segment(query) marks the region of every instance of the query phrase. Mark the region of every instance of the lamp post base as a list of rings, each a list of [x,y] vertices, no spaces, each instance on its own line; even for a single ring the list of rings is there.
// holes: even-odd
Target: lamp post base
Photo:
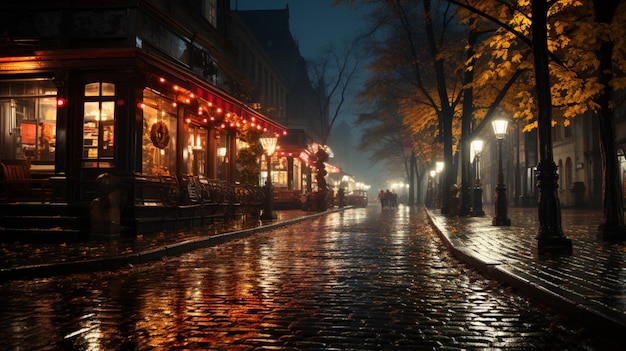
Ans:
[[[572,254],[573,250],[572,241],[566,237],[560,236],[562,237],[546,237],[548,238],[540,237],[537,240],[537,250],[539,254],[553,253],[558,254]]]
[[[558,177],[556,163],[547,161],[539,163],[537,167],[537,186],[539,190],[538,213],[540,226],[537,238],[537,248],[539,254],[549,253],[560,254],[572,254],[572,242],[563,233],[561,225],[561,216],[560,203],[557,192],[558,186]]]
[[[495,226],[510,226],[512,221],[508,218],[508,214],[506,192],[506,186],[503,184],[498,184],[496,187],[495,210],[495,217],[493,218],[492,225]]]
[[[277,215],[274,209],[274,197],[273,186],[269,182],[264,188],[265,196],[265,200],[264,200],[262,212],[260,218],[262,220],[277,220]]]
[[[511,224],[511,220],[508,218],[494,217],[492,221],[492,225],[495,226],[510,226]]]
[[[473,190],[473,203],[471,215],[474,216],[483,216],[486,214],[485,213],[482,206],[482,197],[483,191],[481,187],[475,187]]]

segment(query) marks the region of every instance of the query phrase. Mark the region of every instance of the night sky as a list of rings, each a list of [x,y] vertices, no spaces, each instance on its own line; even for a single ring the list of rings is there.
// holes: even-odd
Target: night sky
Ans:
[[[299,45],[301,55],[307,60],[311,60],[320,56],[320,50],[325,46],[333,42],[336,47],[341,47],[344,40],[350,41],[361,31],[365,29],[364,17],[370,9],[361,7],[358,11],[345,4],[332,6],[335,0],[231,0],[231,8],[242,10],[257,10],[284,9],[288,4],[290,16],[290,31]],[[329,142],[332,148],[337,137],[345,143],[347,136],[352,148],[347,154],[340,153],[328,162],[337,166],[342,167],[344,171],[355,176],[357,182],[364,182],[374,187],[371,196],[375,196],[377,189],[386,187],[385,183],[387,174],[384,170],[384,165],[380,164],[372,165],[368,159],[368,154],[356,151],[355,146],[359,141],[362,132],[359,128],[355,128],[353,124],[360,107],[352,105],[352,101],[348,101],[343,107],[339,117],[333,128]],[[341,125],[342,121],[348,124],[350,131],[350,137],[345,134],[346,129]]]
[[[290,15],[290,26],[292,34],[299,44],[302,56],[308,59],[316,57],[320,48],[333,41],[340,42],[346,38],[351,38],[362,26],[362,11],[356,11],[345,4],[333,7],[334,0],[231,0],[231,8],[235,9],[238,5],[239,10],[284,9],[288,4]]]

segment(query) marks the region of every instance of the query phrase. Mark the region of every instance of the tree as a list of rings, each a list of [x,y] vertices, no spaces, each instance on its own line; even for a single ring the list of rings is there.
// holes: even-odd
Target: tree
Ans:
[[[321,56],[311,62],[309,66],[309,73],[311,77],[313,88],[317,95],[317,106],[320,119],[319,130],[322,144],[326,145],[333,126],[340,115],[350,91],[349,89],[354,80],[360,66],[358,51],[360,43],[359,38],[349,41],[343,42],[343,46],[340,50],[332,43],[327,45]],[[333,108],[331,114],[331,105]]]
[[[465,26],[456,18],[464,18],[446,3],[439,3],[433,8],[429,2],[420,3],[409,1],[382,1],[374,23],[381,23],[382,38],[370,45],[373,56],[378,57],[369,68],[371,73],[370,82],[365,88],[363,101],[380,101],[375,97],[381,95],[383,90],[394,90],[394,102],[401,106],[397,111],[404,117],[404,124],[410,132],[403,133],[411,140],[417,140],[419,150],[430,150],[434,141],[442,142],[444,150],[440,155],[447,161],[445,169],[446,189],[456,182],[457,172],[451,159],[461,143],[461,157],[463,200],[462,214],[469,213],[469,142],[472,137],[470,126],[474,127],[486,115],[483,111],[475,109],[475,101],[487,105],[490,111],[502,101],[511,83],[499,81],[504,78],[515,80],[520,75],[513,72],[499,75],[498,84],[492,83],[489,89],[482,89],[475,100],[473,92],[475,67],[485,67],[490,70],[486,62],[474,57],[474,47],[480,33],[492,30],[493,26],[479,29],[479,17],[475,15],[471,26]],[[426,50],[420,47],[421,42],[431,43]],[[443,212],[447,211],[447,197],[444,198]],[[461,120],[463,129],[462,136],[460,125]]]
[[[369,81],[365,90],[359,95],[359,100],[370,112],[360,114],[357,120],[357,125],[366,127],[358,145],[359,150],[363,151],[367,150],[372,151],[370,160],[374,163],[383,162],[392,177],[403,170],[406,174],[407,179],[410,179],[410,171],[411,167],[415,168],[418,179],[425,174],[425,170],[434,163],[435,158],[442,156],[440,143],[435,143],[434,136],[438,129],[438,123],[436,119],[430,119],[418,134],[413,133],[414,128],[405,124],[409,121],[420,121],[412,115],[407,116],[401,111],[393,107],[400,107],[389,94],[392,90],[376,85],[375,81]],[[416,163],[411,165],[410,158],[402,158],[404,140],[413,140],[413,154]],[[404,164],[404,168],[398,167]],[[418,187],[418,195],[421,189]],[[407,113],[411,113],[410,109]]]
[[[372,30],[367,56],[373,58],[367,67],[370,74],[358,96],[358,101],[366,113],[360,114],[357,125],[367,126],[359,145],[359,150],[373,150],[371,159],[373,163],[384,162],[390,171],[400,172],[403,164],[407,179],[412,180],[411,174],[417,173],[417,179],[435,155],[444,156],[440,151],[432,146],[440,129],[435,110],[425,98],[420,98],[416,92],[414,56],[417,52],[410,50],[405,37],[406,32],[398,22],[395,27],[391,24],[394,13],[388,8],[373,15],[372,27],[381,31]],[[413,140],[413,157],[403,157],[405,140]],[[414,181],[410,189],[413,194]],[[386,35],[378,35],[380,31]],[[394,35],[394,30],[399,35]]]
[[[554,107],[563,118],[563,123],[569,124],[568,120],[589,111],[598,116],[603,170],[603,222],[599,229],[599,236],[611,240],[626,240],[622,199],[623,191],[620,178],[615,139],[615,107],[620,105],[615,99],[617,92],[626,88],[626,64],[624,54],[626,28],[623,24],[626,18],[626,4],[619,0],[584,2],[568,0],[546,2],[546,10],[550,15],[545,22],[549,27],[547,45],[552,83],[549,87]],[[531,2],[493,1],[486,7],[484,1],[450,1],[466,8],[501,26],[500,35],[491,37],[491,45],[514,46],[516,42],[532,46],[529,32],[533,17],[529,15],[531,7]],[[541,107],[536,103],[534,93],[520,94],[520,106],[524,107],[518,114],[532,121],[537,112],[550,107]],[[512,58],[498,61],[501,66],[511,65]],[[494,3],[499,4],[500,11],[491,11]],[[526,127],[531,128],[537,127],[537,119]]]
[[[239,132],[240,139],[247,142],[248,146],[239,150],[237,160],[239,167],[239,171],[238,180],[240,184],[249,187],[259,186],[259,179],[260,169],[258,160],[263,153],[263,149],[260,143],[259,139],[261,132],[254,128],[250,127],[246,124]]]
[[[626,33],[624,24],[626,20],[626,2],[614,0],[604,1],[594,0],[595,19],[600,25],[601,30],[598,34],[599,45],[594,49],[599,61],[597,69],[599,76],[599,83],[604,89],[594,97],[598,107],[597,113],[599,117],[601,148],[603,163],[603,222],[599,228],[599,237],[610,240],[626,240],[626,228],[624,224],[623,191],[619,175],[619,164],[617,160],[617,149],[615,143],[615,117],[614,113],[616,104],[613,91],[626,89],[626,57],[625,53],[626,47],[624,40]],[[622,56],[614,55],[621,49]],[[621,77],[616,76],[619,71]]]
[[[626,86],[625,31],[625,3],[619,0],[586,2],[567,0],[555,0],[546,3],[547,47],[546,55],[549,59],[549,71],[552,76],[549,91],[556,117],[551,122],[569,124],[569,119],[587,112],[595,113],[598,117],[601,135],[603,167],[603,223],[600,227],[600,236],[621,240],[625,237],[621,186],[615,139],[615,108],[624,104],[615,99]],[[538,105],[531,46],[532,1],[494,0],[449,0],[499,27],[497,31],[482,39],[474,57],[474,81],[468,84],[466,79],[464,87],[473,87],[474,112],[473,122],[484,120],[473,129],[472,134],[477,133],[497,110],[509,111],[513,117],[526,120],[526,131],[538,127]],[[441,118],[444,141],[444,155],[448,155],[447,145],[455,145],[446,139],[447,120]],[[397,6],[401,1],[379,1],[383,7]],[[450,48],[441,46],[439,56],[435,56],[434,62],[446,52],[450,52]],[[432,71],[436,73],[441,71],[441,61]],[[481,64],[488,68],[480,71],[476,68]],[[440,108],[438,117],[443,117],[444,108]],[[430,0],[423,3],[425,9],[429,8]],[[360,2],[355,0],[345,0],[352,4]],[[415,59],[416,66],[425,63]],[[437,92],[441,92],[443,85],[439,84]],[[433,48],[432,41],[428,39],[429,47]],[[452,97],[447,101],[458,101]]]
[[[377,84],[376,89],[372,90],[373,84],[366,84],[365,94],[374,94],[381,91],[382,87],[391,88],[396,85],[394,100],[405,121],[403,125],[411,127],[410,140],[425,136],[423,142],[431,144],[436,141],[443,142],[444,178],[444,189],[448,189],[455,181],[456,174],[453,164],[454,136],[456,126],[461,97],[464,46],[458,39],[462,30],[449,6],[433,6],[431,1],[418,2],[403,0],[381,1],[378,10],[374,14],[376,20],[374,27],[378,28],[380,38],[372,46],[373,53],[378,57],[374,65],[370,65],[371,78],[380,83],[384,78],[387,82],[383,85]],[[434,120],[436,127],[435,131],[429,135],[420,135],[425,126],[431,126]],[[448,197],[444,197],[441,210],[446,214],[449,210]],[[401,141],[398,149],[403,150]],[[382,74],[382,80],[375,77]],[[420,43],[426,43],[424,48]]]

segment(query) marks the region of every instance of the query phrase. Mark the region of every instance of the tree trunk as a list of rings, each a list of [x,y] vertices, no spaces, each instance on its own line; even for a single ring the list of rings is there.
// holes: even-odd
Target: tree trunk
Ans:
[[[441,107],[439,117],[442,127],[443,136],[444,170],[443,168],[444,177],[443,186],[441,190],[442,202],[441,213],[446,214],[450,213],[448,192],[455,179],[455,175],[452,171],[452,123],[454,111],[448,98],[444,65],[443,58],[438,55],[439,53],[435,37],[432,19],[432,5],[430,0],[424,0],[423,4],[425,12],[425,27],[431,56],[433,60],[437,85],[438,96]]]
[[[606,41],[602,43],[598,53],[600,78],[600,83],[604,88],[601,94],[597,96],[596,103],[600,106],[599,111],[600,146],[603,163],[603,223],[599,226],[598,237],[605,240],[618,241],[626,240],[626,227],[624,223],[623,191],[621,181],[620,171],[615,140],[614,113],[612,100],[613,92],[610,83],[613,77],[612,68],[613,42]],[[597,22],[609,24],[620,1],[610,0],[595,0],[594,5]]]
[[[560,203],[557,192],[558,186],[558,177],[556,164],[554,163],[551,136],[552,104],[550,88],[547,40],[547,5],[546,0],[534,0],[532,4],[532,46],[534,62],[538,111],[538,126],[540,161],[537,167],[537,186],[539,190],[538,213],[540,227],[537,239],[539,253],[572,253],[572,247],[571,240],[565,238],[561,228],[561,214]]]
[[[470,174],[471,162],[470,147],[472,134],[471,127],[474,112],[473,105],[473,89],[470,84],[473,80],[474,76],[474,68],[469,69],[466,67],[464,78],[464,82],[465,88],[463,94],[463,104],[461,146],[461,203],[459,211],[459,216],[470,215],[471,199],[471,183]],[[474,23],[470,23],[470,28],[468,38],[468,47],[466,57],[469,66],[473,66],[474,47],[477,37],[476,31],[474,29]]]
[[[423,178],[419,171],[418,167],[417,166],[417,162],[416,157],[413,157],[413,162],[412,167],[414,167],[415,177],[417,183],[416,190],[417,194],[416,195],[416,199],[415,199],[417,204],[421,204],[422,202],[422,190],[421,186]]]

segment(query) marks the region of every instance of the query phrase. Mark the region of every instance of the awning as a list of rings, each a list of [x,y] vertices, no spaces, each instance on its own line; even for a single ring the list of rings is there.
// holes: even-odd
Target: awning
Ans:
[[[287,135],[287,128],[279,123],[253,109],[247,105],[224,92],[218,90],[211,86],[200,86],[190,81],[190,89],[193,94],[202,101],[206,101],[209,105],[208,108],[221,109],[221,113],[228,114],[234,114],[228,122],[250,123],[262,131],[272,131],[281,136]]]
[[[273,131],[279,136],[283,136],[287,135],[287,128],[283,125],[277,122],[248,106],[243,102],[185,70],[167,63],[168,62],[157,57],[150,57],[151,61],[157,69],[157,73],[159,70],[166,76],[160,77],[158,83],[163,84],[170,84],[168,88],[181,91],[190,100],[185,102],[193,106],[197,105],[198,111],[197,115],[204,115],[210,118],[210,113],[220,113],[219,119],[224,123],[230,124],[231,127],[237,127],[237,124],[249,123],[261,131]]]
[[[311,140],[302,129],[289,129],[287,134],[283,137],[278,139],[278,146],[277,153],[282,156],[293,157],[300,157],[303,161],[308,163],[310,154],[308,149],[311,142]]]

